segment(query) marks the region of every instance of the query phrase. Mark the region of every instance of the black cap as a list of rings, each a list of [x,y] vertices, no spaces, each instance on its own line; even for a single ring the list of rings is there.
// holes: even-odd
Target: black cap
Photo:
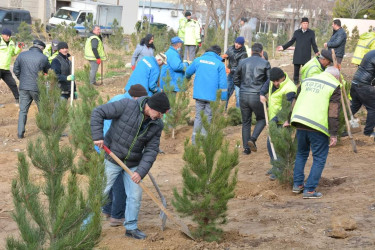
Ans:
[[[191,12],[187,11],[185,13],[185,17],[191,16],[192,15]]]
[[[304,22],[309,22],[309,19],[307,17],[303,17],[301,21],[301,23]]]
[[[322,57],[330,61],[331,62],[333,62],[332,53],[330,50],[327,50],[325,49],[321,51],[321,57]]]
[[[65,42],[59,42],[57,46],[57,50],[63,49],[67,48],[65,49],[68,49],[68,44]]]
[[[12,34],[11,30],[10,30],[7,28],[3,28],[2,33],[0,33],[6,35],[11,36]]]
[[[241,20],[242,21],[246,23],[247,21],[248,23],[248,19],[244,17],[242,17]]]
[[[167,96],[164,92],[160,92],[162,93],[157,93],[150,97],[147,103],[150,108],[164,114],[165,113],[170,109],[170,105],[169,100]]]
[[[45,48],[46,47],[45,43],[40,40],[34,40],[33,43],[33,45],[41,46]]]
[[[285,75],[285,74],[282,69],[277,67],[273,67],[270,71],[270,80],[272,81],[276,81],[284,77]]]
[[[131,97],[138,97],[147,96],[148,94],[145,88],[140,84],[136,84],[131,86],[128,92]]]

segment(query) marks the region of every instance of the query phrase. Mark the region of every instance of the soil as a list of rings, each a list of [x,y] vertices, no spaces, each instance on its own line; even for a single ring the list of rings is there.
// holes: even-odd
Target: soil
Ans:
[[[135,240],[124,237],[124,227],[111,228],[108,222],[103,220],[103,231],[97,248],[102,249],[247,249],[256,247],[262,249],[346,249],[350,248],[375,249],[375,146],[373,138],[366,137],[359,133],[354,135],[358,148],[358,154],[352,152],[349,139],[344,137],[337,146],[330,149],[328,158],[318,190],[324,194],[323,199],[311,200],[304,200],[301,195],[292,194],[290,187],[281,186],[278,182],[269,180],[265,173],[270,167],[269,158],[266,148],[266,129],[257,142],[258,152],[247,155],[240,154],[238,180],[235,197],[229,202],[228,223],[222,226],[224,233],[223,241],[210,243],[190,240],[168,219],[165,231],[161,231],[160,226],[159,209],[145,193],[139,216],[139,228],[149,236],[146,240]],[[21,140],[17,138],[18,108],[15,104],[11,93],[2,81],[0,87],[0,98],[5,107],[0,109],[0,248],[4,248],[7,235],[18,235],[18,228],[12,218],[13,204],[11,190],[12,179],[17,178],[17,152],[25,152],[28,140],[33,140],[40,134],[35,123],[35,115],[37,111],[35,104],[31,106],[26,127],[26,138]],[[171,201],[173,188],[181,189],[181,171],[184,164],[182,157],[184,140],[192,134],[192,127],[184,126],[177,130],[176,140],[162,136],[161,149],[166,153],[159,155],[151,171],[167,200],[169,210],[174,211]],[[105,79],[104,86],[97,87],[104,98],[121,93],[128,76]],[[241,141],[241,126],[225,128],[226,138],[234,150],[237,141]],[[292,76],[291,56],[271,61],[272,66],[280,65]],[[346,57],[343,64],[343,71],[349,79],[355,71]],[[143,181],[157,195],[148,177]],[[311,155],[306,166],[305,174],[308,174],[312,161]],[[194,224],[187,218],[182,219],[190,228]],[[38,178],[39,173],[32,171],[35,175],[31,178]],[[69,143],[66,136],[62,143]],[[361,121],[365,119],[362,114]],[[233,100],[230,105],[234,105]]]

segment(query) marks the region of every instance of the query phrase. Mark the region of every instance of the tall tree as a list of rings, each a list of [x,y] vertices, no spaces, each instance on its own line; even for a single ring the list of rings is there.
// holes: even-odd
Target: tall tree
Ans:
[[[375,2],[372,0],[336,0],[334,10],[333,8],[333,13],[334,17],[340,18],[363,18],[363,15],[370,9],[375,8]]]

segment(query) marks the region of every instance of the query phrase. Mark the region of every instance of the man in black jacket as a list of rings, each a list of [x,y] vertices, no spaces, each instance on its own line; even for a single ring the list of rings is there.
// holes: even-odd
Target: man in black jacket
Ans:
[[[359,65],[358,69],[354,75],[350,92],[352,98],[352,102],[351,109],[354,115],[359,109],[363,105],[367,108],[367,113],[366,125],[364,129],[364,133],[366,136],[375,137],[374,126],[375,128],[375,50],[372,50],[365,55],[362,60],[360,65]]]
[[[341,26],[341,22],[339,19],[335,19],[332,25],[333,29],[333,33],[330,39],[327,43],[324,43],[324,47],[330,49],[328,50],[334,49],[336,56],[338,65],[341,66],[341,63],[345,54],[345,46],[347,38],[346,32],[345,31]]]
[[[75,80],[75,76],[71,74],[71,61],[69,60],[70,54],[67,52],[69,52],[68,45],[66,42],[59,42],[57,46],[57,49],[59,53],[56,57],[52,60],[51,67],[55,72],[56,75],[58,79],[59,86],[61,89],[61,97],[67,99],[70,97],[71,93],[71,82]],[[74,89],[75,91],[75,87],[74,85]]]
[[[311,47],[318,57],[319,51],[315,39],[315,34],[313,30],[309,29],[309,21],[307,17],[303,17],[301,21],[301,28],[295,31],[291,40],[285,44],[277,47],[277,50],[280,51],[287,49],[291,46],[296,42],[293,58],[294,70],[294,75],[293,79],[296,86],[299,82],[299,77],[300,67],[302,66],[311,59]]]
[[[263,105],[260,101],[260,91],[264,83],[269,79],[270,73],[270,63],[262,58],[263,54],[263,46],[257,42],[252,47],[252,57],[242,60],[239,64],[234,74],[234,84],[240,87],[240,106],[242,117],[242,137],[244,150],[243,153],[248,155],[252,151],[256,152],[257,150],[255,142],[265,126],[266,125]],[[252,114],[254,111],[257,123],[251,136],[250,137],[251,129]]]
[[[235,44],[227,49],[226,53],[222,56],[223,58],[228,60],[228,65],[229,73],[227,77],[228,88],[227,97],[226,108],[227,108],[229,100],[234,91],[235,91],[236,103],[236,107],[239,107],[239,87],[235,86],[234,87],[233,79],[233,75],[240,61],[240,60],[244,59],[248,57],[246,50],[244,46],[245,41],[244,37],[241,36],[236,38],[235,43]]]
[[[138,239],[145,239],[146,235],[138,229],[138,215],[141,203],[142,194],[142,190],[138,184],[146,176],[156,159],[159,149],[160,139],[163,127],[163,123],[160,118],[170,109],[170,105],[167,95],[163,92],[154,94],[152,97],[142,97],[136,100],[130,99],[124,99],[99,106],[93,110],[91,118],[91,125],[92,137],[95,145],[102,149],[104,144],[122,161],[128,166],[133,173],[131,177],[109,156],[105,155],[105,169],[107,184],[104,193],[108,194],[118,176],[122,173],[127,198],[126,199],[125,218],[126,236]],[[103,139],[103,125],[105,120],[112,120],[110,128]]]
[[[19,95],[20,107],[18,123],[18,138],[24,138],[25,128],[26,123],[27,119],[27,114],[30,106],[33,100],[34,100],[38,106],[39,98],[39,92],[37,83],[38,75],[40,71],[47,73],[50,66],[48,59],[43,53],[45,45],[42,41],[38,40],[34,40],[33,45],[29,50],[21,53],[17,58],[14,64],[13,72],[20,81],[19,90]]]

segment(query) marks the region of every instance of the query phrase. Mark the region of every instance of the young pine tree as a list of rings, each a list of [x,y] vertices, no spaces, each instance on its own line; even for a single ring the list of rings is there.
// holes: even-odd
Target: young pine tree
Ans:
[[[174,86],[170,84],[171,78],[168,72],[164,80],[166,84],[164,87],[164,90],[169,100],[171,109],[170,112],[166,113],[164,119],[163,119],[165,123],[164,130],[167,134],[171,134],[171,135],[174,140],[177,126],[182,125],[187,123],[189,119],[190,108],[188,107],[190,101],[189,94],[188,90],[190,85],[188,80],[186,79],[182,82],[178,83],[179,92],[174,92]]]
[[[90,122],[92,110],[99,105],[103,104],[103,100],[99,96],[98,92],[93,85],[90,84],[89,79],[89,73],[90,69],[89,65],[85,65],[84,69],[83,80],[85,85],[78,87],[79,97],[82,101],[80,103],[75,105],[73,109],[71,109],[70,114],[70,126],[72,135],[71,142],[76,149],[80,149],[82,156],[79,160],[79,164],[78,172],[81,174],[88,174],[90,169],[95,166],[97,166],[96,163],[95,162],[94,166],[92,160],[99,160],[92,158],[93,153],[96,154],[93,143],[91,135]],[[102,161],[97,163],[98,164],[103,164],[104,158]]]
[[[293,183],[293,171],[294,165],[297,149],[297,141],[294,136],[295,132],[295,128],[291,126],[289,127],[278,126],[275,121],[270,121],[269,126],[269,131],[272,143],[273,143],[277,157],[277,160],[272,161],[273,168],[273,172],[280,183],[292,185]],[[284,98],[282,103],[282,107],[281,111],[277,114],[278,120],[283,123],[287,120],[290,110],[291,103]]]
[[[18,176],[12,183],[12,191],[15,208],[12,216],[18,225],[20,232],[20,238],[8,237],[7,242],[7,249],[90,249],[94,247],[101,233],[100,206],[102,199],[102,182],[98,181],[102,176],[89,175],[89,185],[87,190],[82,190],[78,184],[76,169],[73,163],[74,153],[69,146],[61,146],[59,142],[61,135],[68,123],[68,107],[65,100],[61,99],[56,77],[51,70],[47,76],[40,74],[38,82],[40,96],[39,109],[36,119],[36,123],[42,134],[33,142],[29,140],[27,152],[33,166],[41,172],[44,180],[35,182],[31,181],[29,162],[23,153],[19,153]],[[83,229],[82,224],[90,213],[92,218]],[[49,82],[49,86],[45,86],[44,82]]]
[[[198,133],[195,145],[190,144],[188,138],[185,143],[185,150],[183,158],[186,163],[182,171],[183,181],[183,188],[181,194],[174,188],[174,200],[171,202],[178,212],[186,216],[191,216],[193,221],[197,223],[197,227],[193,234],[196,237],[208,241],[216,241],[220,239],[223,231],[217,225],[226,223],[227,202],[234,197],[234,191],[237,181],[237,175],[238,169],[232,171],[238,163],[238,150],[236,149],[232,152],[229,151],[229,142],[223,143],[224,138],[223,129],[226,125],[225,119],[222,115],[224,111],[224,105],[220,104],[220,92],[217,97],[218,101],[211,103],[212,115],[211,125],[209,124],[206,116],[201,112],[203,126],[207,132],[206,137]]]

